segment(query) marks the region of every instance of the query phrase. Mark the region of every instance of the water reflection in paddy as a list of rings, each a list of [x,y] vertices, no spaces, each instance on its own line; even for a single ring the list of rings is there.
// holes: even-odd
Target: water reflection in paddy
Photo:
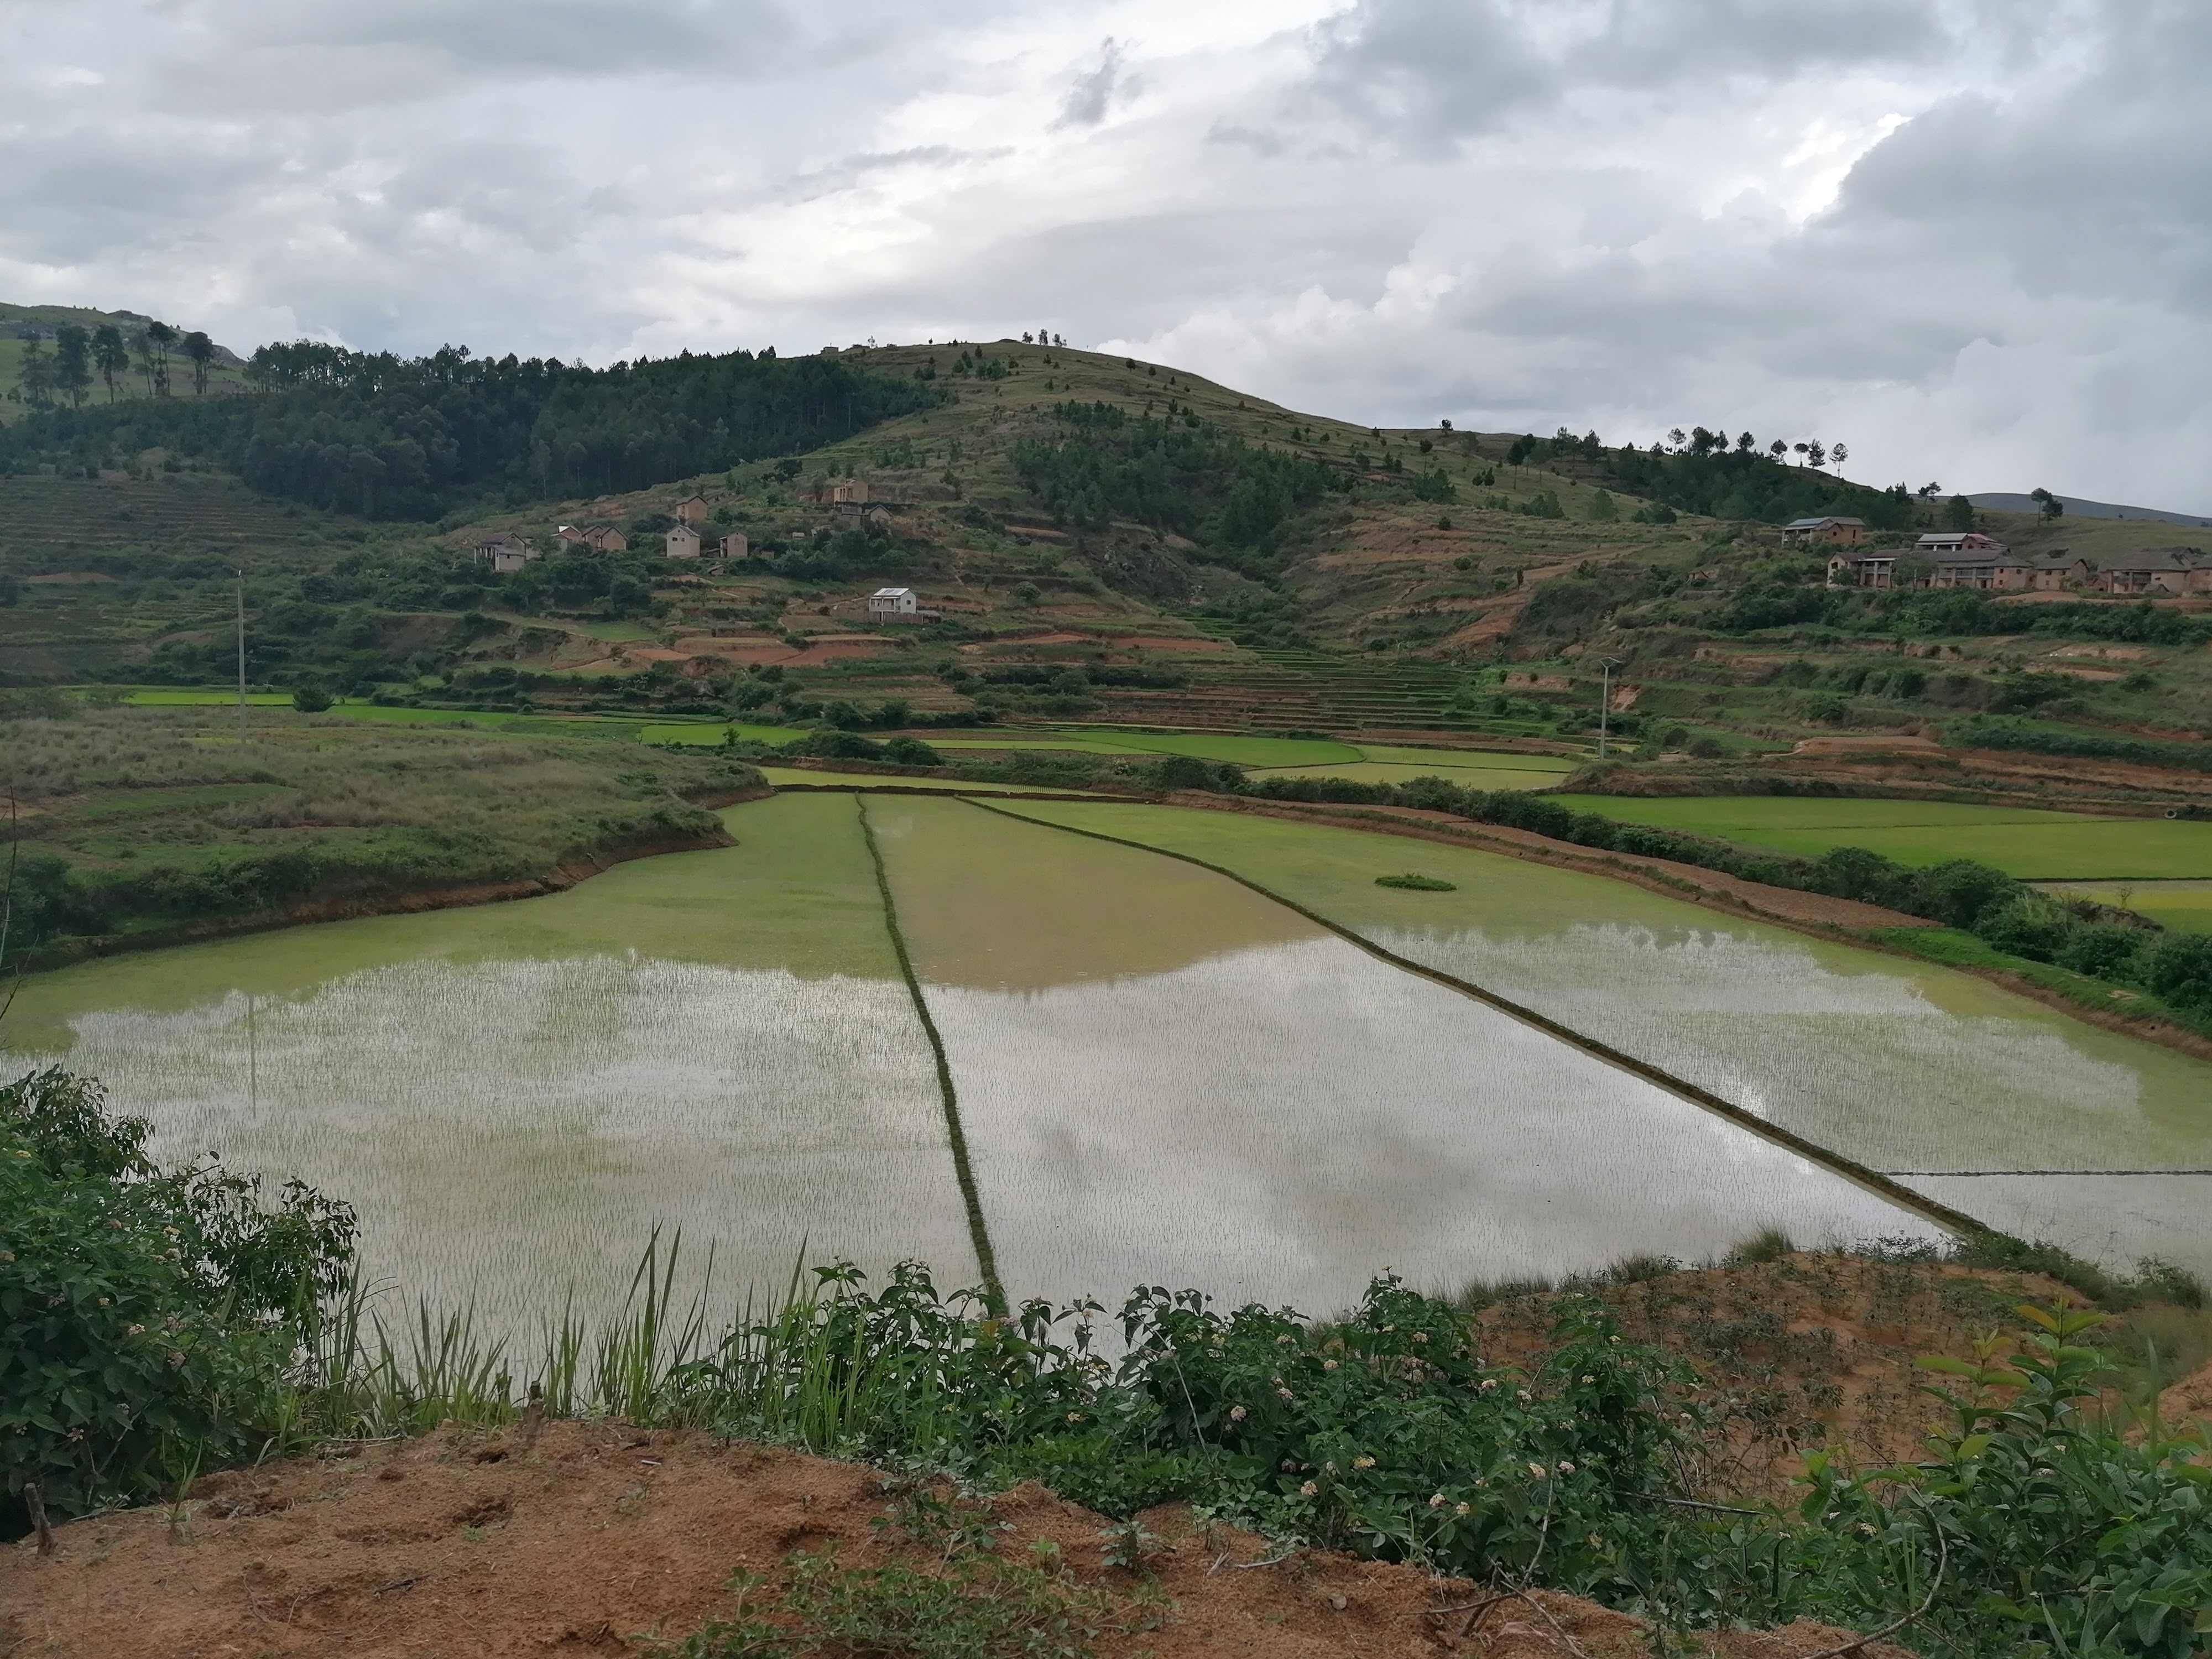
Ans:
[[[1333,1312],[1385,1264],[1429,1286],[1595,1267],[1632,1252],[1714,1255],[1761,1227],[1780,1224],[1805,1239],[1929,1233],[1926,1224],[1836,1175],[1468,998],[1389,965],[1210,872],[942,803],[871,803],[906,931],[951,1055],[985,1210],[1010,1291],[1060,1296],[1102,1285],[1182,1281],[1200,1261],[1218,1293]],[[1030,941],[1010,957],[979,947],[977,932]],[[1211,950],[1198,949],[1200,915],[1220,925]]]
[[[1098,830],[1218,862],[1403,955],[1485,987],[1850,1156],[1886,1170],[2212,1168],[2212,1066],[2179,1053],[2086,1024],[1965,974],[1738,920],[1606,879],[1468,849],[1327,828],[1165,808],[1018,803],[1024,816]],[[2133,1178],[1937,1181],[1911,1176],[1907,1183],[2006,1230],[2044,1236],[2124,1264],[2148,1253],[2212,1271],[2212,1224],[2197,1182]],[[1409,866],[1455,881],[1454,893],[1408,893],[1375,886],[1374,875]]]

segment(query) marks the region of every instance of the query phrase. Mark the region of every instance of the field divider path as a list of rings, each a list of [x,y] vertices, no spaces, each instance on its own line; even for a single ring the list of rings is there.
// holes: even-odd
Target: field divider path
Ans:
[[[967,805],[998,815],[1177,860],[1218,874],[1300,915],[1384,963],[1467,996],[1706,1110],[1752,1133],[1812,1161],[1892,1203],[1961,1237],[1992,1231],[1972,1216],[1923,1195],[1887,1175],[1769,1121],[1712,1092],[1477,984],[1394,952],[1341,923],[1229,868],[1194,855],[1139,841],[1004,810],[979,798],[965,797]]]
[[[887,932],[908,993],[933,1054],[955,1170],[985,1291],[993,1314],[1003,1316],[1008,1305],[995,1261],[959,1111],[957,1091],[945,1045],[929,1007],[901,927],[885,863],[870,820],[865,795],[855,793],[854,798],[863,837],[871,858],[882,903]]]

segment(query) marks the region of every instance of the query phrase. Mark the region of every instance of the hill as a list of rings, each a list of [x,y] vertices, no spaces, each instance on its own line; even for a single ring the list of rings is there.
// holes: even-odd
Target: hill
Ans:
[[[2192,597],[2143,604],[2094,593],[1890,592],[1831,586],[1825,557],[1781,545],[1778,523],[1802,514],[1848,512],[1892,547],[1960,514],[2022,551],[2101,562],[2177,539],[2170,520],[2009,514],[1869,488],[1701,429],[1650,451],[1577,436],[1364,427],[1293,410],[1174,368],[1027,340],[854,349],[804,359],[684,357],[600,370],[444,353],[411,363],[304,344],[257,353],[266,395],[54,411],[0,434],[0,670],[14,677],[202,684],[228,678],[232,570],[245,568],[254,680],[464,707],[767,713],[769,718],[1088,720],[1419,740],[1592,742],[1610,659],[1616,788],[1787,787],[1996,789],[2009,799],[2127,799],[2162,810],[2202,793],[2190,745],[2212,727],[2212,674]],[[679,499],[698,495],[708,538],[744,537],[744,559],[669,560],[660,541]],[[932,618],[885,627],[867,599],[878,586],[912,586]],[[538,556],[503,574],[472,551],[489,534],[519,537]],[[613,524],[630,544],[610,554],[562,544],[559,526]],[[1899,749],[1940,747],[1954,728],[1972,755],[1939,775]]]
[[[37,405],[26,397],[23,381],[27,349],[52,359],[58,331],[72,326],[90,334],[107,326],[114,328],[131,353],[130,364],[118,371],[112,389],[95,368],[85,394],[100,400],[155,396],[159,341],[150,354],[142,345],[158,319],[136,312],[57,305],[20,305],[0,302],[0,423],[20,418]],[[246,389],[245,361],[229,349],[210,341],[208,391],[235,392]],[[164,368],[181,391],[192,391],[190,363],[172,346],[173,362]],[[179,342],[188,330],[167,325]]]
[[[2212,526],[2212,517],[2186,513],[2105,502],[2085,498],[2060,495],[2054,497],[2064,508],[2064,516],[2073,519],[2154,520],[2199,527]],[[2038,514],[2041,505],[2029,494],[2015,492],[1980,492],[1966,497],[1978,508],[2013,514]]]

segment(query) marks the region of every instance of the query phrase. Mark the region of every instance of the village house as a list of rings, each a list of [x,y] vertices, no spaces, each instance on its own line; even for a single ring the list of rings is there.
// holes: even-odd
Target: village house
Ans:
[[[496,574],[513,574],[520,570],[532,560],[538,556],[537,551],[520,538],[510,532],[498,532],[480,538],[473,546],[473,556],[477,561],[489,562]]]
[[[596,523],[583,526],[577,536],[585,544],[599,552],[616,552],[626,550],[628,546],[626,536],[613,525],[603,523]]]
[[[709,514],[709,506],[704,497],[695,494],[678,501],[672,509],[673,516],[682,523],[693,524],[704,521]]]
[[[2105,558],[2089,584],[2094,590],[2109,593],[2155,595],[2212,594],[2212,564],[2202,549],[2191,546],[2170,546],[2140,550]]]
[[[889,619],[915,617],[920,614],[918,597],[910,587],[887,587],[878,589],[868,599],[869,611],[872,618]]]
[[[665,556],[673,558],[697,558],[701,556],[702,543],[699,533],[687,523],[679,523],[665,533]]]
[[[2028,584],[2031,591],[2060,591],[2069,587],[2087,585],[2093,573],[2087,559],[2071,555],[2067,550],[2057,550],[2037,556],[2031,562]]]
[[[870,500],[870,488],[867,480],[849,478],[836,481],[830,487],[830,498],[834,508],[840,513],[857,515],[866,511]]]
[[[1782,526],[1782,540],[1785,545],[1824,544],[1854,544],[1863,541],[1867,527],[1862,520],[1853,517],[1823,516],[1796,519]]]
[[[718,556],[725,559],[741,560],[748,557],[750,551],[749,538],[744,532],[732,532],[722,536],[717,544]]]
[[[1861,554],[1837,553],[1828,560],[1828,585],[1832,586],[1856,586],[1870,588],[1887,589],[1895,586],[1895,566],[1900,555],[1898,550],[1889,549]]]
[[[2025,557],[2013,554],[2006,545],[1984,537],[1967,536],[1960,547],[1936,550],[1929,561],[1933,567],[1928,585],[1939,588],[1960,587],[1997,591],[2027,591],[2033,566]]]

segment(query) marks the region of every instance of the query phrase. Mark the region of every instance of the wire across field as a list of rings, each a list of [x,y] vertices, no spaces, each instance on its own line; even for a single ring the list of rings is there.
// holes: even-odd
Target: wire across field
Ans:
[[[1707,836],[1777,852],[1816,856],[1838,847],[1863,848],[1908,865],[1927,866],[1961,858],[1978,860],[2025,880],[2212,878],[2212,823],[2117,817],[1944,802],[1766,797],[1635,798],[1559,794],[1561,805],[1609,817]]]

